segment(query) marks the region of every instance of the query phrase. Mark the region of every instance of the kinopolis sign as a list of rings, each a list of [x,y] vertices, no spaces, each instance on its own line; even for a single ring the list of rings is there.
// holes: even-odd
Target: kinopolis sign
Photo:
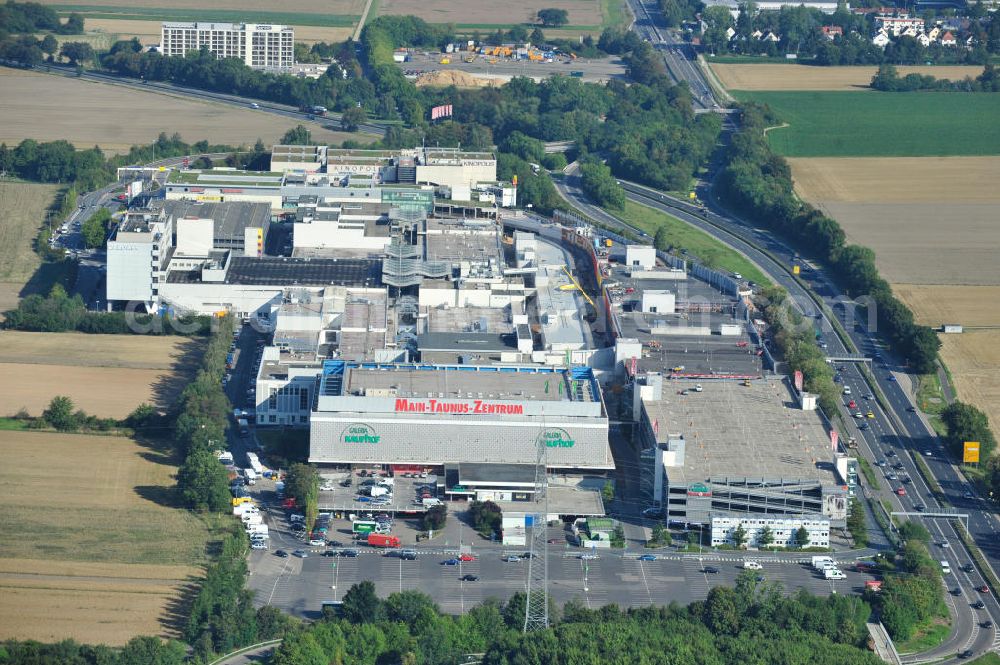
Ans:
[[[376,434],[374,429],[369,425],[361,423],[355,423],[346,427],[342,432],[340,437],[342,442],[348,444],[377,444],[380,440],[380,436]]]
[[[574,446],[575,442],[570,436],[566,430],[559,428],[552,428],[542,433],[541,436],[548,448],[570,448]]]
[[[493,403],[480,400],[444,401],[435,399],[415,400],[403,398],[396,398],[394,408],[395,412],[414,413],[488,415],[524,415],[524,405],[511,403]]]

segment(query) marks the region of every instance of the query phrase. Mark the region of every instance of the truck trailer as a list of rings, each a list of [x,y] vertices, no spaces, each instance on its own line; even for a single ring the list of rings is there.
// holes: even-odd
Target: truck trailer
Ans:
[[[249,466],[257,475],[262,474],[263,468],[256,453],[248,452],[246,454]]]
[[[373,547],[396,548],[400,547],[400,539],[396,536],[385,534],[369,533],[367,539],[368,545]]]

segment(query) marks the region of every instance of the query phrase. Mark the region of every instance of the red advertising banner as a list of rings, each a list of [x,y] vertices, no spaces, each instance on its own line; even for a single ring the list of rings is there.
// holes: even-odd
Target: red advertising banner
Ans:
[[[838,438],[839,438],[838,432],[835,430],[831,430],[830,434],[831,442],[831,448],[833,452],[837,451]]]
[[[803,391],[803,375],[801,371],[797,370],[794,373],[794,385],[797,391],[800,393]]]

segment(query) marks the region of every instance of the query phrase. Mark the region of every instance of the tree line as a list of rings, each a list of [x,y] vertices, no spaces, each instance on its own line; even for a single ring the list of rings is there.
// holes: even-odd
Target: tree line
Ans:
[[[729,204],[751,220],[779,232],[793,244],[831,266],[831,273],[850,297],[868,297],[868,307],[875,307],[879,330],[915,372],[924,373],[934,370],[940,345],[936,333],[929,327],[916,324],[912,313],[892,292],[890,285],[879,274],[875,266],[874,253],[870,248],[846,244],[846,235],[837,222],[794,196],[790,169],[786,161],[770,149],[764,131],[769,126],[778,123],[768,108],[753,104],[742,105],[742,127],[734,136],[726,151],[726,163],[718,180],[718,191]]]
[[[192,655],[196,662],[207,662],[215,654],[224,654],[245,646],[281,636],[288,628],[297,622],[276,608],[267,605],[254,609],[253,592],[246,588],[248,540],[244,533],[235,532],[223,538],[217,559],[208,567],[200,588],[192,604],[184,635],[185,641],[192,646]],[[159,665],[154,661],[149,661],[150,665]]]
[[[963,460],[964,442],[978,442],[980,446],[980,458],[979,467],[983,469],[982,478],[986,490],[1000,498],[1000,457],[996,454],[997,442],[986,414],[975,406],[956,400],[950,404],[942,411],[941,416],[946,428],[945,444],[950,453],[958,460]]]
[[[879,567],[884,576],[880,592],[870,592],[865,595],[872,603],[887,631],[894,640],[905,640],[911,637],[917,629],[939,616],[947,616],[943,595],[940,566],[930,555],[919,528],[907,527],[901,529],[901,534],[908,536],[899,552],[879,558]]]
[[[179,455],[184,460],[178,473],[178,490],[185,506],[196,511],[226,513],[230,512],[231,502],[228,473],[213,452],[226,447],[226,431],[229,425],[232,406],[221,385],[221,378],[225,372],[226,358],[235,324],[232,315],[216,319],[215,329],[207,344],[195,377],[184,389],[180,396],[173,425],[173,439]]]
[[[69,35],[82,34],[84,29],[84,21],[81,15],[75,12],[70,13],[65,23],[61,21],[57,12],[51,7],[32,2],[19,3],[13,0],[9,0],[5,3],[0,5],[0,39],[6,35],[45,32],[49,32],[62,35]]]
[[[934,91],[979,92],[1000,92],[1000,73],[993,64],[986,64],[983,73],[975,78],[967,77],[961,80],[938,79],[931,75],[923,75],[916,73],[911,73],[901,77],[894,65],[882,64],[869,85],[874,89],[887,92]]]
[[[127,154],[106,157],[98,147],[79,150],[65,139],[42,143],[32,139],[25,139],[12,148],[0,142],[0,170],[25,180],[47,183],[69,184],[79,191],[89,191],[98,189],[115,181],[117,167],[147,163],[154,160],[199,153],[236,153],[239,149],[234,146],[211,144],[206,140],[188,144],[175,132],[171,137],[162,132],[155,142],[145,146],[133,146]],[[227,166],[244,167],[266,151],[259,139],[254,147],[227,159]]]
[[[769,328],[774,345],[789,367],[789,372],[802,371],[805,390],[817,395],[820,406],[830,419],[836,414],[839,406],[839,390],[833,379],[834,368],[825,360],[825,355],[816,343],[813,325],[792,307],[785,290],[777,286],[769,286],[761,289],[755,298],[755,302]]]
[[[69,296],[62,284],[55,284],[47,296],[34,294],[24,297],[15,309],[4,312],[3,328],[39,332],[68,332],[73,331],[92,334],[206,335],[212,326],[210,317],[192,315],[178,316],[167,314],[146,314],[138,312],[131,313],[120,311],[111,312],[89,311],[80,295]]]
[[[801,590],[786,598],[777,583],[758,582],[755,573],[742,574],[734,587],[713,587],[706,600],[690,604],[626,609],[611,605],[589,610],[580,600],[570,600],[562,609],[550,608],[551,628],[524,635],[525,594],[518,592],[505,601],[490,599],[459,616],[443,615],[430,597],[418,591],[402,591],[380,600],[370,580],[354,585],[344,596],[340,616],[329,614],[325,620],[290,628],[271,660],[274,665],[325,665],[329,663],[420,663],[428,665],[462,662],[468,654],[481,654],[479,661],[486,665],[545,663],[574,665],[669,662],[675,665],[777,664],[806,663],[813,665],[873,665],[881,661],[865,647],[867,636],[865,623],[872,611],[868,603],[842,594],[820,599]]]

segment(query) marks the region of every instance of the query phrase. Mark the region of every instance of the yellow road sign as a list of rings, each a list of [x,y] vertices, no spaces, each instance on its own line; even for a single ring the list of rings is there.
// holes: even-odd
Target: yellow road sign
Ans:
[[[963,448],[963,463],[979,463],[980,459],[980,442],[966,441]]]

